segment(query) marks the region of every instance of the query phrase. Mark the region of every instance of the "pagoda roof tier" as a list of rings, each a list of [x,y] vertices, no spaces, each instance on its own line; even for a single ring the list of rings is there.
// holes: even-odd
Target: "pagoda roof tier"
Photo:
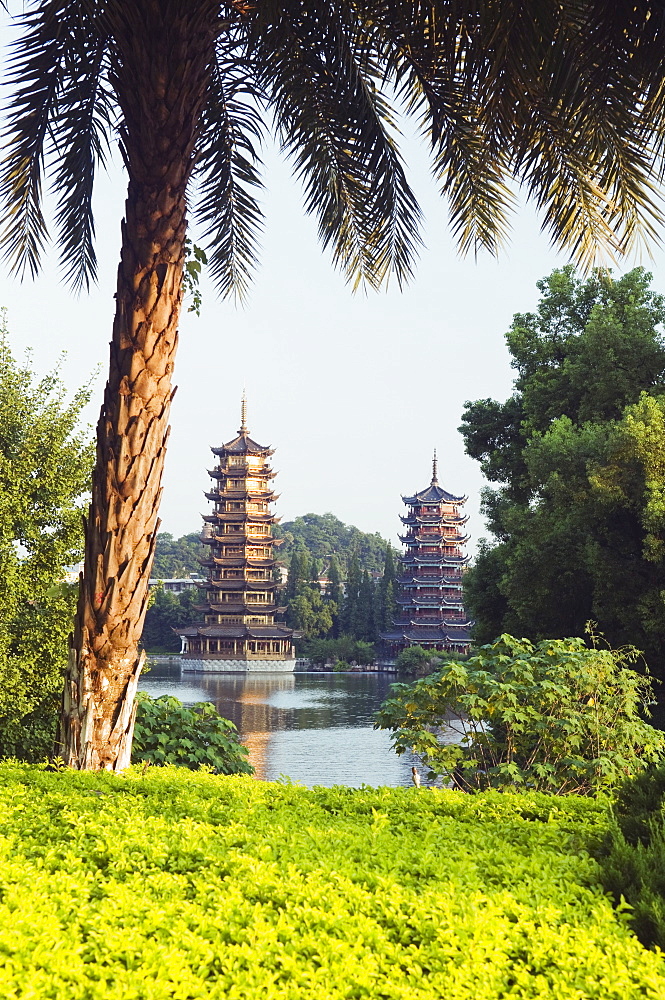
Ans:
[[[252,490],[235,490],[219,491],[214,490],[210,491],[204,491],[204,496],[209,500],[213,502],[231,498],[235,500],[245,499],[249,499],[253,502],[260,501],[270,503],[275,502],[279,497],[277,493]]]
[[[242,523],[250,521],[254,523],[279,523],[281,518],[272,516],[270,512],[254,512],[250,513],[245,511],[231,511],[227,512],[206,514],[201,515],[203,520],[210,524],[221,523]]]
[[[274,539],[270,535],[249,533],[240,530],[232,533],[219,535],[215,534],[206,539],[203,539],[204,544],[223,545],[227,545],[236,543],[241,544],[266,544],[272,542],[279,545],[282,540]]]
[[[231,536],[221,536],[209,535],[200,537],[202,544],[207,545],[232,544],[242,541],[244,545],[268,544],[279,546],[284,545],[284,539],[276,538],[271,535],[264,535],[253,537],[251,541],[243,541],[244,535],[239,532]],[[215,524],[215,519],[214,515],[202,515],[203,519],[211,523]]]
[[[219,467],[208,471],[209,476],[214,479],[236,479],[251,472],[250,478],[268,480],[274,478],[276,474],[267,466],[261,469],[247,467],[231,466],[226,468]]]
[[[416,625],[431,625],[436,626],[446,622],[444,614],[424,616],[415,618],[407,614],[403,614],[393,619],[392,623],[393,627]]]
[[[402,565],[405,566],[415,565],[430,566],[444,563],[445,556],[439,552],[433,553],[429,553],[423,552],[417,549],[415,549],[405,553],[402,557]]]
[[[234,479],[245,478],[269,480],[274,478],[276,474],[272,466],[267,463],[267,462],[260,466],[253,464],[236,464],[237,460],[232,461],[221,462],[216,466],[214,471],[221,474],[222,478]]]
[[[408,565],[412,562],[426,563],[431,566],[433,562],[440,563],[445,566],[453,566],[466,564],[469,560],[470,556],[456,555],[448,555],[436,554],[435,560],[428,560],[423,557],[413,557],[403,559],[403,565]]]
[[[406,569],[396,582],[409,586],[410,584],[428,587],[453,587],[459,590],[462,582],[461,577],[448,583],[444,572],[440,570],[437,574],[421,575],[411,572]]]
[[[428,609],[432,607],[439,607],[458,608],[463,606],[463,599],[452,599],[446,598],[442,595],[432,596],[434,597],[404,595],[395,599],[395,603],[401,606],[422,607]]]
[[[266,603],[259,604],[255,603],[250,604],[244,603],[240,603],[234,604],[230,602],[220,603],[216,603],[210,601],[204,604],[194,605],[195,610],[208,613],[236,615],[243,614],[247,615],[254,614],[261,614],[274,616],[278,616],[285,613],[287,609],[286,606],[278,606],[274,604]]]
[[[390,631],[400,635],[404,631],[417,632],[431,632],[449,631],[469,630],[475,623],[470,620],[465,620],[464,622],[444,621],[436,623],[422,623],[412,620],[408,625],[404,625],[395,621],[392,625]],[[385,633],[379,637],[385,638]]]
[[[410,497],[402,496],[402,500],[406,504],[415,506],[419,504],[426,505],[440,505],[441,503],[460,504],[464,504],[469,496],[456,496],[448,492],[438,485],[435,478],[428,487]]]
[[[172,630],[182,637],[230,638],[253,638],[257,639],[272,638],[292,638],[293,630],[284,626],[277,625],[269,626],[252,626],[248,625],[230,626],[225,626],[218,624],[195,624]]]
[[[203,582],[203,589],[206,587],[218,590],[224,590],[263,591],[276,588],[277,584],[274,580],[256,581],[250,581],[239,578],[235,580],[231,579],[221,580],[208,580]]]
[[[262,445],[251,439],[245,427],[240,427],[238,434],[235,438],[219,447],[214,447],[210,450],[216,455],[222,457],[226,455],[261,455],[266,456],[274,454],[274,450],[267,446]]]
[[[436,607],[443,608],[461,608],[463,605],[463,598],[461,593],[447,596],[441,593],[436,596],[432,595],[432,599],[418,590],[413,590],[409,591],[405,589],[395,601],[397,605],[422,607],[429,610]]]
[[[277,560],[266,558],[247,557],[238,555],[228,556],[218,556],[213,554],[212,558],[201,565],[220,566],[230,568],[239,568],[248,567],[260,569],[268,569],[272,568],[277,564]]]
[[[435,575],[423,576],[419,576],[413,573],[410,575],[406,573],[396,579],[399,584],[408,584],[412,582],[424,585],[438,585],[461,586],[462,580],[461,576],[457,577],[447,577],[443,571]]]
[[[412,512],[407,515],[400,515],[400,519],[404,525],[426,524],[428,525],[439,522],[445,525],[455,526],[464,524],[469,520],[469,516],[451,515],[434,513],[428,514],[417,514]]]
[[[459,534],[454,535],[446,535],[440,532],[410,534],[405,536],[399,536],[400,540],[405,544],[410,545],[416,544],[421,545],[459,545],[464,544],[469,541],[470,535],[463,536]]]
[[[233,510],[224,510],[217,513],[207,515],[221,524],[277,524],[281,521],[281,517],[274,517],[269,510],[263,511]]]
[[[470,627],[472,623],[462,625],[420,626],[410,626],[404,629],[396,629],[380,634],[380,639],[388,641],[402,641],[414,644],[420,644],[424,641],[429,642],[445,642],[465,644],[470,643]]]
[[[456,589],[462,586],[462,576],[449,576],[445,575],[435,577],[433,585],[436,586],[454,588]],[[411,577],[407,578],[405,575],[396,582],[401,583],[406,583],[415,580],[422,582],[427,579],[423,577]]]

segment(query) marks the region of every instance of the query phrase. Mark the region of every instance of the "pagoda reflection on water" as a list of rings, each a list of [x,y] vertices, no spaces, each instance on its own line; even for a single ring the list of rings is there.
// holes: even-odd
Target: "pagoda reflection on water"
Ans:
[[[470,537],[462,532],[469,516],[461,512],[467,496],[454,496],[439,486],[437,478],[437,459],[434,451],[431,485],[412,496],[402,498],[409,511],[401,520],[408,530],[400,538],[405,548],[402,560],[402,573],[398,580],[400,590],[396,600],[397,610],[390,630],[381,634],[388,660],[393,660],[402,649],[416,645],[426,648],[463,653],[469,650],[471,621],[467,619],[463,603],[462,575],[469,558],[462,549]]]
[[[246,424],[246,401],[243,395],[240,427],[234,439],[218,448],[211,449],[218,459],[216,467],[208,473],[215,482],[213,489],[205,494],[214,504],[213,512],[203,518],[206,523],[201,541],[209,548],[209,556],[201,561],[207,572],[207,581],[199,585],[206,600],[196,609],[204,614],[204,621],[178,629],[182,642],[181,668],[186,671],[294,671],[293,630],[275,622],[275,616],[287,610],[275,605],[276,580],[273,547],[282,543],[272,537],[272,526],[277,519],[271,514],[270,505],[276,498],[271,486],[274,474],[268,462],[274,450],[259,444],[250,437]]]

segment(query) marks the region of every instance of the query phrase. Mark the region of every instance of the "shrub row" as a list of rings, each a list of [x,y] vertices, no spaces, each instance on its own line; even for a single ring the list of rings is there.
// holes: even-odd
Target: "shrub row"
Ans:
[[[645,946],[656,946],[665,951],[665,766],[653,767],[629,780],[619,789],[614,806],[615,820],[604,837],[599,855],[604,886],[612,895],[617,905],[628,908],[632,928]]]
[[[32,765],[0,765],[0,996],[36,1000],[240,1000],[335,1000],[368,997],[390,1000],[431,1000],[450,994],[458,1000],[494,1000],[511,997],[569,1000],[660,1000],[665,993],[665,969],[661,953],[644,950],[599,884],[599,868],[586,847],[609,828],[605,808],[595,800],[488,792],[477,796],[422,789],[307,789],[166,768],[131,771],[128,776],[44,771]]]

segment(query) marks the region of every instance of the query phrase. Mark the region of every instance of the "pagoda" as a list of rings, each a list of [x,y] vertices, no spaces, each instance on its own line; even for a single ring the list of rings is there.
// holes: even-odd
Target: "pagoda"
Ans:
[[[469,558],[462,549],[470,537],[462,532],[469,517],[461,511],[468,497],[451,495],[438,484],[436,451],[434,451],[431,485],[412,496],[402,498],[408,510],[401,520],[406,527],[406,534],[399,536],[405,548],[402,563],[402,572],[397,581],[400,587],[396,601],[397,611],[390,630],[381,634],[388,660],[393,660],[402,649],[416,645],[426,648],[463,653],[468,652],[472,622],[467,619],[463,603],[462,576]]]
[[[218,448],[211,449],[217,460],[215,468],[209,472],[214,487],[204,495],[214,504],[213,512],[204,516],[203,542],[209,553],[201,562],[207,573],[207,581],[199,585],[206,601],[196,608],[205,615],[202,621],[178,630],[182,643],[182,668],[186,671],[294,671],[295,657],[292,641],[294,631],[274,621],[286,609],[275,604],[276,589],[274,547],[282,543],[272,537],[272,526],[278,519],[271,514],[270,506],[276,498],[271,486],[274,475],[269,462],[274,451],[251,439],[246,424],[246,401],[243,394],[241,410],[241,425],[235,438]]]

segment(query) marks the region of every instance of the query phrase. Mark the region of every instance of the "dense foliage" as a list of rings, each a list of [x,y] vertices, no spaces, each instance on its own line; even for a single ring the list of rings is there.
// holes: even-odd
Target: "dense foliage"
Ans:
[[[584,622],[592,617],[614,646],[632,643],[644,651],[652,670],[660,673],[665,652],[665,508],[661,500],[665,486],[665,346],[659,329],[665,318],[664,298],[649,289],[650,276],[639,268],[616,280],[602,271],[582,282],[568,266],[538,283],[542,296],[536,313],[516,314],[507,341],[516,375],[514,395],[504,403],[484,399],[467,404],[462,429],[468,454],[480,461],[485,476],[499,487],[484,492],[484,509],[496,541],[483,545],[465,581],[467,605],[476,622],[476,640],[486,642],[505,631],[535,639],[583,634]]]
[[[58,369],[41,379],[36,375],[29,360],[19,365],[11,355],[3,316],[0,326],[0,757],[6,755],[35,760],[52,751],[63,672],[67,656],[67,640],[76,603],[77,586],[65,584],[66,567],[79,561],[82,555],[82,504],[89,486],[93,455],[88,434],[78,423],[90,394],[85,386],[68,399]]]
[[[134,769],[127,777],[0,766],[0,994],[41,999],[105,1000],[109,997],[270,1000],[346,1000],[368,996],[393,1000],[438,1000],[454,989],[455,1000],[634,1000],[660,1000],[665,993],[663,958],[642,948],[599,884],[599,868],[586,847],[608,827],[604,808],[594,800],[494,794],[468,796],[442,790],[321,788],[311,789],[160,768]]]
[[[191,574],[201,574],[200,560],[203,554],[200,532],[193,532],[176,539],[172,534],[165,532],[160,532],[157,536],[154,559],[151,576],[156,579],[170,579],[187,577]]]
[[[320,583],[321,564],[303,545],[298,545],[292,553],[285,592],[288,607],[287,620],[290,625],[302,632],[305,642],[303,648],[307,656],[311,641],[323,638],[334,639],[345,637],[367,643],[376,641],[381,630],[389,625],[393,616],[396,573],[392,547],[385,545],[381,577],[377,579],[361,566],[357,553],[353,552],[350,557],[344,583],[337,557],[333,554],[327,562],[325,587],[322,591]]]
[[[189,624],[201,618],[201,613],[195,610],[194,605],[201,600],[198,588],[189,588],[178,594],[166,590],[159,583],[152,591],[142,634],[142,644],[149,653],[179,653],[181,648],[181,640],[173,630],[181,626]]]
[[[377,716],[377,727],[393,730],[395,751],[413,750],[437,774],[443,774],[467,791],[491,787],[532,789],[562,794],[587,794],[610,788],[657,759],[665,750],[665,734],[648,725],[641,717],[652,694],[650,680],[627,666],[638,657],[634,650],[615,651],[604,648],[587,648],[582,639],[544,640],[537,645],[505,635],[490,645],[483,646],[465,662],[445,661],[436,672],[410,684],[396,684]]]
[[[375,658],[375,649],[372,643],[354,639],[350,636],[340,636],[339,638],[321,639],[313,639],[305,645],[304,651],[308,659],[314,664],[321,666],[330,664],[334,666],[338,664],[349,665],[353,664],[366,665],[373,663]]]
[[[433,672],[444,663],[451,659],[463,660],[467,657],[415,645],[403,648],[398,654],[395,663],[398,673],[416,676],[426,675]]]
[[[598,857],[602,866],[604,883],[618,905],[629,908],[631,925],[642,942],[649,947],[655,945],[665,951],[665,765],[660,764],[630,779],[619,789],[614,808],[615,821],[606,835]]]
[[[182,766],[194,770],[204,766],[219,774],[253,774],[255,769],[247,762],[248,750],[240,741],[235,725],[229,720],[220,716],[213,704],[203,702],[185,707],[176,697],[165,695],[154,699],[144,692],[137,694],[137,710],[131,761],[163,766],[169,764]]]
[[[387,542],[380,534],[363,532],[353,526],[345,524],[331,512],[320,515],[309,513],[275,526],[275,536],[284,539],[279,551],[279,558],[289,565],[294,552],[300,548],[305,548],[311,557],[317,559],[325,569],[332,555],[336,557],[345,579],[352,559],[356,555],[361,569],[370,572],[381,572],[383,568]],[[393,549],[395,557],[397,552]]]

